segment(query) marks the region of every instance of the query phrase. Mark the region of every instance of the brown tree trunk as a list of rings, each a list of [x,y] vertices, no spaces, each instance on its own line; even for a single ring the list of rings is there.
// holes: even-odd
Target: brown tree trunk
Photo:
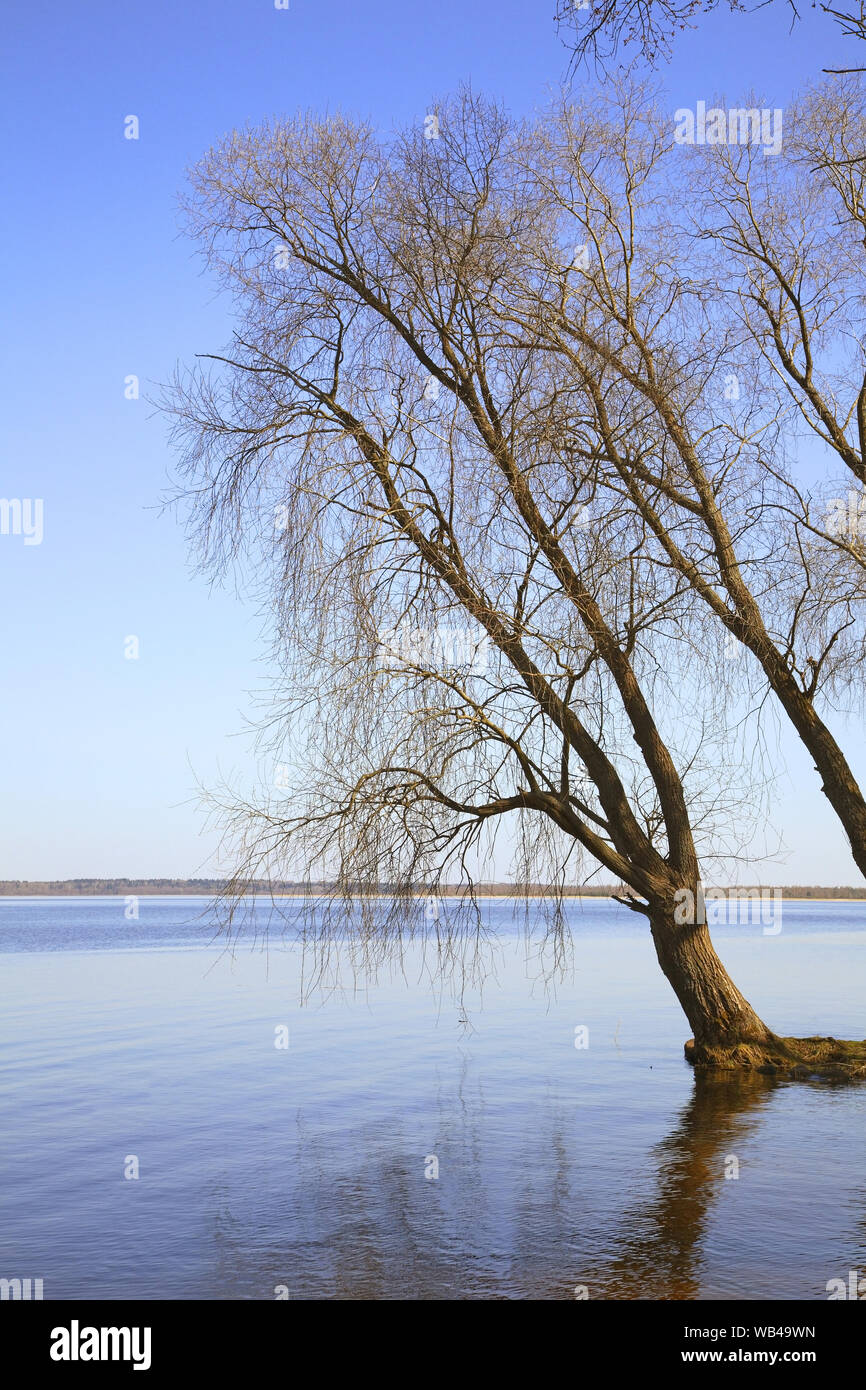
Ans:
[[[649,918],[658,960],[686,1015],[695,1036],[686,1045],[686,1056],[693,1064],[732,1067],[740,1066],[773,1069],[796,1062],[788,1044],[777,1037],[762,1021],[731,979],[715,950],[706,924],[679,924],[668,911],[658,911]]]
[[[816,769],[821,777],[821,789],[836,813],[848,837],[853,857],[862,874],[866,877],[866,799],[841,749],[830,731],[817,714],[812,701],[799,687],[782,659],[777,653],[764,657],[759,646],[755,650],[762,663],[774,690],[789,716],[803,743],[814,759]]]

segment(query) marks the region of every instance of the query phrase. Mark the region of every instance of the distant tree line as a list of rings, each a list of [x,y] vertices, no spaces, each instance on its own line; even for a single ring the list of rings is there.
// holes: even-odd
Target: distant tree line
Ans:
[[[223,879],[96,879],[80,878],[54,881],[0,881],[0,896],[49,896],[202,895],[219,894],[225,886]],[[558,895],[573,898],[609,898],[622,891],[622,886],[615,884],[579,884],[563,887],[542,883],[494,883],[474,885],[478,897],[544,897]],[[740,893],[765,893],[778,890],[790,899],[843,900],[866,898],[866,887],[806,885],[796,885],[780,888],[776,885],[746,885],[737,888]],[[294,882],[270,883],[262,881],[248,885],[251,894],[307,897],[310,893],[328,893],[334,885],[324,882]],[[356,884],[355,890],[358,895],[391,897],[393,885],[381,883],[373,885]],[[440,896],[464,896],[467,891],[466,884],[440,885]],[[427,896],[429,890],[420,886],[414,896]]]

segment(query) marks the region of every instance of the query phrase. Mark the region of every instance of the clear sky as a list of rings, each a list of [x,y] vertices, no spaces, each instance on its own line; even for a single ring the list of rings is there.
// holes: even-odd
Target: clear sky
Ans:
[[[6,204],[0,256],[5,282],[1,496],[44,499],[44,540],[28,547],[20,536],[0,536],[5,674],[1,691],[4,781],[0,815],[0,878],[37,879],[76,876],[195,876],[212,848],[195,805],[195,781],[249,765],[244,717],[265,674],[259,619],[230,589],[213,592],[190,568],[182,527],[159,507],[171,467],[163,422],[143,400],[124,399],[125,379],[135,373],[143,395],[169,376],[176,362],[223,344],[229,331],[226,313],[178,230],[177,197],[186,170],[212,142],[236,125],[303,108],[348,110],[383,124],[422,118],[432,101],[466,79],[519,112],[531,111],[563,77],[567,59],[552,22],[553,0],[431,0],[418,6],[392,0],[291,0],[287,12],[267,0],[151,0],[146,4],[10,0],[4,10],[3,187]],[[828,23],[810,10],[792,35],[780,2],[746,19],[717,13],[679,40],[673,63],[659,74],[672,109],[720,94],[733,100],[753,89],[775,107],[828,66],[844,66],[845,46]],[[791,783],[783,785],[775,818],[789,849],[788,861],[763,876],[789,882],[856,883],[856,872],[806,757],[782,734]],[[124,139],[124,119],[132,113],[141,121],[138,141]],[[124,659],[128,636],[139,638],[139,659]],[[848,733],[847,746],[862,744],[862,727]]]

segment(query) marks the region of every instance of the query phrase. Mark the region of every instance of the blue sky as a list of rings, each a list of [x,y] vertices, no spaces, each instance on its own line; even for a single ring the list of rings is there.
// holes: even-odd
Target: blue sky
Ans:
[[[467,79],[520,113],[540,104],[565,73],[566,56],[552,24],[553,0],[537,5],[510,0],[332,3],[296,0],[279,12],[269,0],[178,0],[139,6],[102,2],[25,4],[17,0],[5,9],[3,184],[9,206],[1,234],[8,328],[3,340],[2,496],[44,498],[44,541],[36,547],[2,535],[4,795],[0,807],[0,877],[20,879],[93,875],[194,876],[213,849],[195,805],[195,781],[249,765],[243,718],[266,675],[260,620],[231,589],[214,591],[191,568],[182,527],[158,506],[172,466],[162,421],[143,400],[124,399],[125,378],[138,375],[143,396],[181,361],[226,341],[228,317],[178,230],[177,198],[187,167],[232,126],[303,108],[342,108],[387,125],[423,116],[432,99]],[[718,95],[733,99],[753,89],[774,106],[847,55],[833,28],[811,11],[792,36],[781,4],[745,19],[717,13],[679,40],[673,63],[658,74],[672,109]],[[774,817],[791,852],[789,863],[764,875],[781,881],[855,882],[856,873],[806,757],[782,735],[791,781]],[[124,117],[140,118],[140,140],[123,139]],[[140,641],[139,659],[124,659],[125,637]]]

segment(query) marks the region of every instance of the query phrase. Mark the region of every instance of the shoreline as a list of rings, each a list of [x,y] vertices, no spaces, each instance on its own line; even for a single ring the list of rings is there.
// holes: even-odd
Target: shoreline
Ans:
[[[213,892],[199,891],[162,892],[140,888],[134,892],[11,893],[0,892],[0,902],[28,901],[111,900],[132,897],[170,900],[197,899],[212,899],[217,895]],[[738,889],[732,886],[717,891],[757,894],[781,893],[786,902],[826,904],[839,903],[866,903],[866,889],[860,896],[807,897],[786,895],[784,888],[774,887]],[[476,900],[480,902],[511,901],[542,901],[554,898],[552,894],[542,893],[525,894],[517,892],[476,893]],[[313,893],[293,892],[273,893],[257,892],[247,896],[269,900],[300,900],[325,898],[328,894],[318,891]],[[612,902],[614,898],[612,889],[610,893],[568,893],[563,895],[563,902]],[[450,892],[433,895],[442,901],[461,901],[469,895]],[[387,894],[351,895],[355,901],[367,898],[372,901],[386,900]],[[430,895],[418,892],[415,897],[422,899]]]

